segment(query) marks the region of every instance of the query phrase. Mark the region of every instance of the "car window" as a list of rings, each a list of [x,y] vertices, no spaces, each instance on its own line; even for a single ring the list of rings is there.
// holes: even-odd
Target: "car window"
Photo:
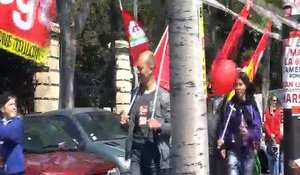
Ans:
[[[58,120],[50,120],[49,118],[41,117],[25,117],[24,120],[24,135],[23,139],[24,149],[28,151],[41,152],[45,152],[59,150],[62,148],[67,149],[77,149],[79,145],[74,139],[67,134],[62,126],[63,126],[62,122]]]
[[[82,140],[82,138],[79,131],[76,126],[71,119],[67,118],[66,116],[60,115],[56,115],[49,117],[49,122],[54,124],[58,127],[62,129],[65,133],[72,137],[75,142],[81,142]]]
[[[126,138],[127,134],[121,127],[119,123],[119,119],[112,113],[110,112],[103,111],[99,112],[89,112],[77,114],[75,115],[75,119],[79,122],[89,137],[92,141],[106,140],[117,139],[121,139]]]

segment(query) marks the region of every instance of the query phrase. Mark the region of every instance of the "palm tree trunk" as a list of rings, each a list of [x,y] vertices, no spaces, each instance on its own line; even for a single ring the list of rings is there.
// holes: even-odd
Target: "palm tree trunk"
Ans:
[[[207,121],[206,104],[206,98],[204,94],[203,77],[204,71],[201,69],[204,63],[201,60],[201,49],[204,47],[202,41],[204,36],[200,36],[199,31],[199,15],[203,15],[203,12],[199,13],[201,8],[197,4],[201,4],[196,0],[171,0],[169,8],[170,36],[171,60],[170,59],[171,80],[171,105],[172,127],[173,132],[172,135],[172,174],[194,174],[205,175],[209,174]]]

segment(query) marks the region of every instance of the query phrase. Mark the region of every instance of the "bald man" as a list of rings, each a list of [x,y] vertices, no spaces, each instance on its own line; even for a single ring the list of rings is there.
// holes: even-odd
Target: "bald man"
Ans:
[[[139,56],[137,66],[140,85],[135,91],[136,97],[134,100],[132,108],[128,116],[124,112],[121,117],[121,124],[128,127],[128,136],[126,146],[126,158],[131,158],[130,174],[135,175],[167,174],[169,169],[170,137],[171,130],[170,117],[170,100],[169,93],[159,87],[158,92],[158,96],[156,105],[154,118],[150,118],[153,110],[155,91],[157,84],[154,75],[155,62],[153,53],[149,51],[146,51]]]

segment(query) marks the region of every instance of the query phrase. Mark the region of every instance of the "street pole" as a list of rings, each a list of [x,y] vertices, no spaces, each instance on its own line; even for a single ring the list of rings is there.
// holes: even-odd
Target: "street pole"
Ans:
[[[204,32],[201,32],[203,28],[200,24],[203,18],[202,1],[196,0],[171,0],[169,6],[169,14],[168,14],[170,30],[170,51],[171,55],[170,59],[171,83],[171,105],[172,127],[172,143],[171,158],[172,174],[184,174],[205,175],[209,175],[208,133],[207,130],[206,96],[205,92],[206,88],[204,84],[205,66],[201,55],[204,48]]]
[[[299,55],[300,47],[300,32],[285,25],[283,25],[283,36],[282,34],[284,48],[283,52],[282,61],[282,84],[285,91],[283,95],[284,119],[284,141],[283,141],[285,161],[285,169],[284,174],[289,175],[295,175],[300,173],[299,168],[300,165],[296,166],[296,161],[294,160],[300,159],[300,141],[299,136],[300,120],[300,74],[298,70],[300,63],[300,53]],[[300,0],[285,0],[283,8],[284,8],[286,17],[290,18],[291,20],[300,21]]]

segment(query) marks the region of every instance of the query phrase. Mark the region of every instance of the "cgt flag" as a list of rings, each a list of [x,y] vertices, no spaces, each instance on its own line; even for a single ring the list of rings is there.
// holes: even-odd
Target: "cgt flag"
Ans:
[[[36,63],[45,64],[47,60],[48,56],[47,46],[49,45],[49,37],[50,27],[51,21],[53,21],[55,17],[55,0],[29,0],[25,1],[13,0],[0,0],[0,48],[27,59],[35,61]]]
[[[257,72],[257,70],[263,55],[267,47],[268,41],[269,39],[269,35],[271,31],[272,26],[272,22],[270,20],[267,25],[264,33],[258,44],[258,45],[256,49],[253,53],[246,61],[243,65],[242,71],[246,72],[251,82],[253,81]],[[227,100],[228,99],[229,100],[234,96],[235,92],[233,89],[228,96]]]
[[[154,72],[155,77],[159,82],[158,81],[159,86],[168,91],[170,90],[170,76],[169,61],[170,57],[169,52],[169,43],[168,41],[169,37],[168,26],[167,26],[163,35],[156,49],[154,54],[156,63],[156,66]]]
[[[150,45],[144,31],[143,30],[139,25],[137,21],[135,20],[134,19],[131,13],[127,11],[122,8],[121,3],[120,5],[121,9],[121,13],[124,27],[125,31],[126,31],[127,39],[129,43],[129,48],[131,59],[132,62],[134,66],[137,64],[138,56],[145,51],[150,49]]]

